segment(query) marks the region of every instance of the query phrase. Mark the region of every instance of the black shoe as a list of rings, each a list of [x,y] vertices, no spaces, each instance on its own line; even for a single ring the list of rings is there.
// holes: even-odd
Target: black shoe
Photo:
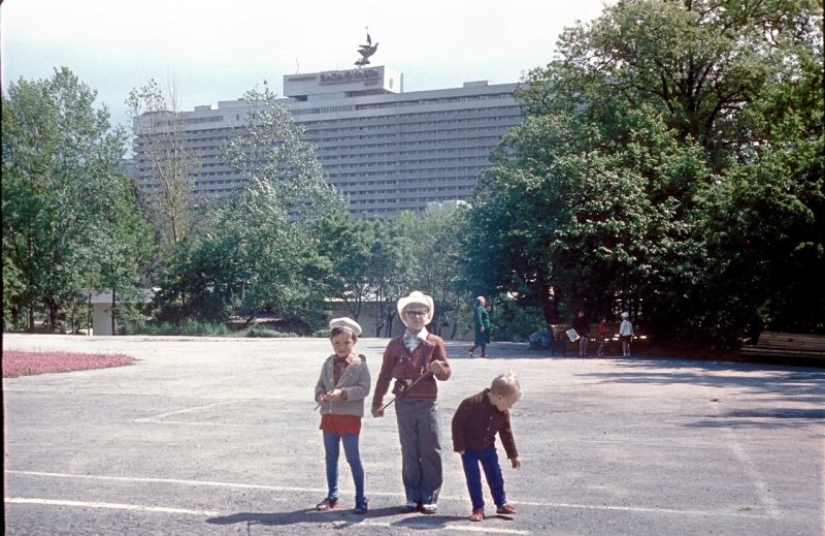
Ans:
[[[368,513],[368,499],[364,498],[363,500],[357,501],[354,510],[353,508],[353,513],[361,515],[364,515]]]

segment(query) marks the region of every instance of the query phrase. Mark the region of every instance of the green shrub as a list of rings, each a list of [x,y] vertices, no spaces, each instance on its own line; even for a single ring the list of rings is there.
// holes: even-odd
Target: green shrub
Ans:
[[[274,329],[263,326],[255,325],[251,325],[251,326],[237,333],[236,336],[243,337],[277,338],[285,338],[298,337],[296,333],[278,331]]]
[[[189,318],[185,318],[178,323],[170,322],[162,322],[158,324],[147,322],[140,322],[120,328],[120,333],[126,335],[188,336],[217,337],[244,337],[267,338],[284,338],[299,337],[297,333],[279,331],[271,327],[255,324],[239,330],[232,330],[226,323],[213,323]]]
[[[496,307],[491,318],[492,327],[491,336],[493,341],[526,342],[532,333],[547,326],[540,308],[536,307],[521,307],[513,300],[504,299],[496,302]]]

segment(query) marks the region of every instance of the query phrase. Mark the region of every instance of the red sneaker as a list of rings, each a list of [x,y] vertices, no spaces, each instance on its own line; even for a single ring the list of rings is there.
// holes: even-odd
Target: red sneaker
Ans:
[[[480,522],[485,518],[483,509],[475,509],[472,513],[470,517],[469,516],[470,521],[476,522]]]
[[[516,508],[510,504],[505,504],[496,508],[496,513],[500,515],[512,515],[516,513]]]
[[[316,511],[327,511],[332,510],[337,508],[338,504],[337,499],[326,498],[315,506]]]

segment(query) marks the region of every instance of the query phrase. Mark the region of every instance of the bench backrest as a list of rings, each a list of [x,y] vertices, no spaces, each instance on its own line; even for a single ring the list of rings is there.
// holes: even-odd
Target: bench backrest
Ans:
[[[802,334],[782,332],[767,331],[763,331],[759,336],[756,346],[764,347],[793,348],[808,349],[818,351],[825,351],[825,335],[813,334]]]

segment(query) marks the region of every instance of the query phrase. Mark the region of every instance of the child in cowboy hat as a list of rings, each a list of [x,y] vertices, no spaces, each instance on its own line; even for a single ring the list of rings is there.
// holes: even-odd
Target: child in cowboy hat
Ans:
[[[438,497],[443,479],[443,471],[441,455],[441,437],[437,397],[437,380],[445,381],[451,376],[451,370],[447,357],[444,342],[441,338],[428,332],[425,327],[434,317],[433,299],[417,290],[398,300],[397,311],[406,328],[404,333],[390,341],[384,353],[381,370],[376,383],[372,404],[373,417],[382,417],[384,413],[383,397],[387,394],[391,381],[395,379],[395,409],[402,456],[402,477],[407,501],[403,509],[408,512],[419,511],[428,514],[436,514]]]
[[[338,462],[341,444],[343,444],[346,459],[350,466],[355,487],[355,506],[353,513],[366,514],[368,510],[368,502],[364,490],[364,472],[359,451],[359,442],[362,418],[364,413],[364,400],[370,391],[371,381],[365,356],[354,353],[354,347],[362,331],[360,325],[351,318],[334,318],[330,322],[330,339],[335,352],[324,361],[315,390],[315,400],[321,410],[321,424],[325,453],[328,490],[327,497],[315,506],[318,511],[325,511],[338,508]]]

